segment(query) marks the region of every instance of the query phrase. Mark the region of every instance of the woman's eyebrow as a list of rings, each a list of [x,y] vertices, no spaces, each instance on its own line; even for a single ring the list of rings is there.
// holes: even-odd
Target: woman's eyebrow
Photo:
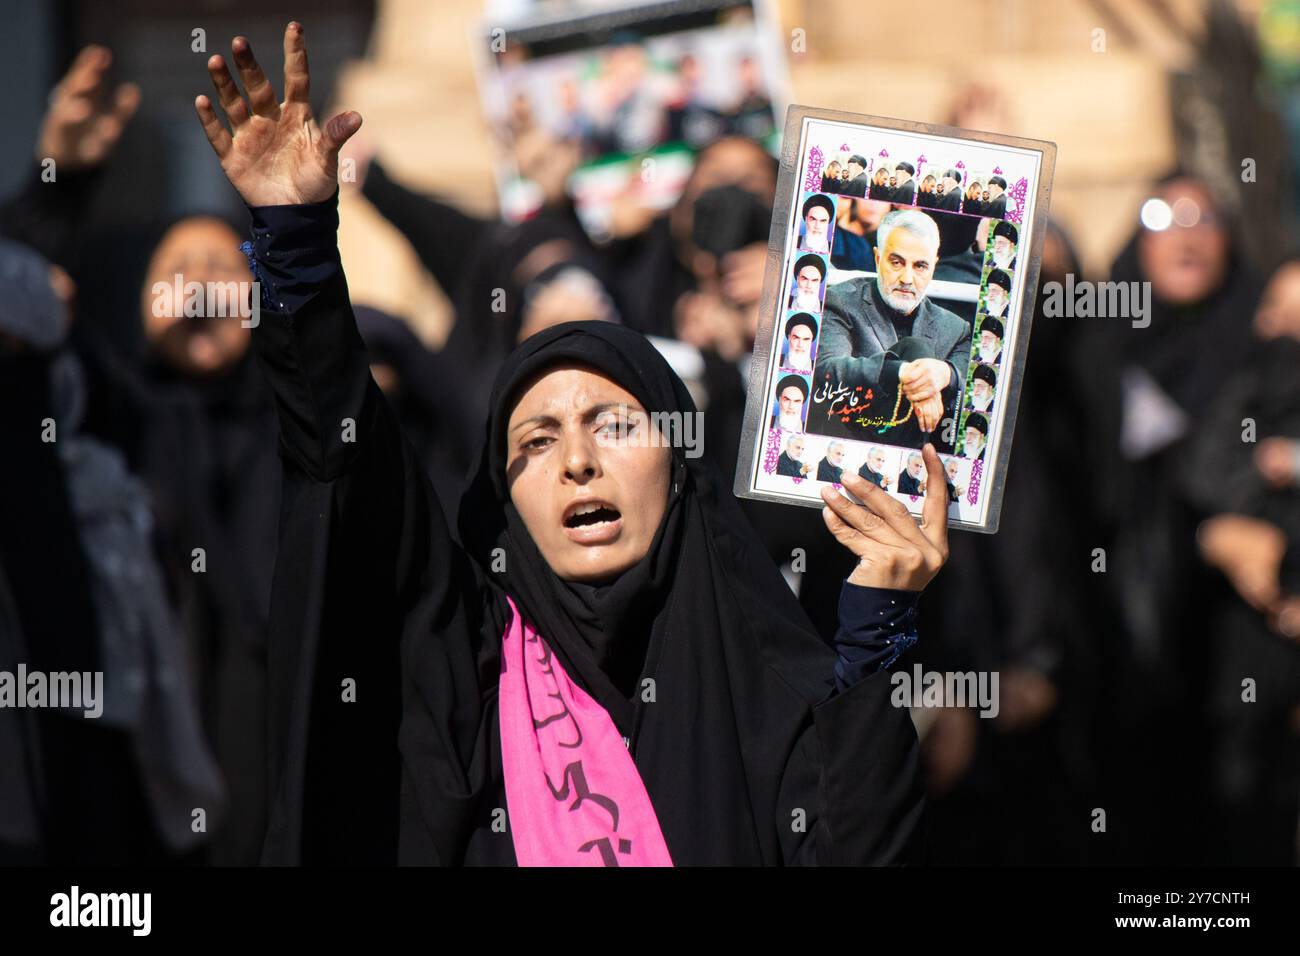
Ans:
[[[584,419],[588,421],[594,420],[598,416],[604,412],[621,410],[633,413],[640,413],[642,410],[639,405],[627,402],[602,402],[591,406],[584,414]]]
[[[594,405],[585,410],[582,418],[587,421],[593,420],[599,415],[608,411],[623,410],[636,413],[642,411],[639,405],[627,402],[602,402]],[[537,414],[519,422],[510,428],[511,433],[531,425],[544,425],[557,428],[561,423],[555,416],[546,414]]]
[[[552,416],[543,414],[539,414],[524,420],[516,424],[510,428],[510,432],[512,433],[526,426],[539,424],[558,425],[558,420]]]

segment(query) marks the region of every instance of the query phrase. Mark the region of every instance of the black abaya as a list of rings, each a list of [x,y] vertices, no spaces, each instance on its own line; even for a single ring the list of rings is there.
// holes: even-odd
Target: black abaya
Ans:
[[[674,456],[674,491],[648,556],[606,589],[566,585],[543,562],[504,491],[504,427],[517,383],[560,360],[592,365],[631,391],[650,410],[694,412],[687,390],[645,338],[609,323],[568,323],[533,336],[510,356],[493,389],[488,444],[459,513],[463,546],[452,539],[423,470],[369,375],[333,239],[337,216],[332,204],[254,210],[254,234],[261,277],[283,309],[264,310],[254,343],[280,404],[284,477],[280,549],[271,604],[272,774],[277,786],[265,858],[269,862],[514,863],[505,799],[497,705],[500,639],[508,619],[507,593],[547,640],[573,680],[602,705],[628,741],[675,864],[882,863],[915,859],[922,805],[915,734],[906,708],[891,707],[889,674],[879,671],[842,693],[834,693],[834,652],[818,637],[722,484],[701,460]],[[355,421],[352,442],[339,423]]]

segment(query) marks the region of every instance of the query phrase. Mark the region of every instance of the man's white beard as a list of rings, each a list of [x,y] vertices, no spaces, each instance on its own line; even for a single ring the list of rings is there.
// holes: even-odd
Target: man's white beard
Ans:
[[[803,425],[801,418],[798,414],[791,416],[792,415],[780,414],[778,420],[778,424],[781,429],[788,431],[802,431]]]
[[[882,298],[894,309],[905,314],[910,314],[922,304],[925,298],[925,293],[917,293],[915,299],[909,302],[905,300],[896,301],[891,293],[886,292],[882,280],[877,276],[877,286]]]
[[[811,251],[824,253],[829,251],[827,243],[827,238],[826,234],[815,236],[805,232],[804,243],[804,248]]]
[[[975,445],[967,444],[963,452],[963,457],[974,459],[980,454],[984,447],[984,442],[982,441]]]
[[[972,404],[974,409],[981,412],[986,412],[991,404],[993,395],[989,394],[981,398],[972,396]]]
[[[817,293],[811,293],[807,295],[800,291],[796,296],[794,308],[804,311],[816,312],[820,310],[821,306],[820,300]]]
[[[993,349],[988,349],[982,346],[979,349],[979,356],[982,362],[986,364],[993,364],[1000,351],[1000,347]]]
[[[788,352],[786,367],[793,368],[802,371],[811,371],[812,365],[810,352],[795,352],[792,350]]]
[[[1002,317],[1006,308],[1008,300],[1004,299],[996,303],[986,302],[986,313],[994,317]]]
[[[1007,269],[1014,258],[1014,248],[1001,255],[995,252],[993,258],[994,265],[1002,269]]]

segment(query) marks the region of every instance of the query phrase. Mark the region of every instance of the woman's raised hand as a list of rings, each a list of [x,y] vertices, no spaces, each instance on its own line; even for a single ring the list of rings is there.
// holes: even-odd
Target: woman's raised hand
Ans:
[[[247,94],[242,96],[221,54],[208,59],[208,71],[231,129],[224,127],[207,95],[199,95],[194,103],[205,133],[228,179],[249,206],[317,203],[330,198],[337,188],[338,150],[361,126],[361,116],[353,111],[341,113],[320,127],[309,104],[309,71],[302,25],[291,21],[284,32],[284,102],[277,102],[272,86],[255,58],[246,37],[235,37],[232,43],[233,58]]]
[[[105,161],[117,145],[128,123],[138,108],[141,97],[139,87],[132,83],[125,83],[113,88],[108,85],[107,75],[112,63],[112,54],[105,46],[91,45],[82,49],[65,75],[51,94],[38,139],[37,160],[53,159],[60,170],[90,169]]]
[[[947,527],[948,492],[945,470],[934,447],[928,443],[922,451],[928,475],[921,524],[919,528],[906,506],[874,484],[847,470],[842,477],[843,486],[863,503],[855,504],[833,487],[824,488],[821,495],[828,506],[822,510],[825,522],[836,539],[858,557],[858,564],[847,580],[856,585],[912,591],[921,591],[939,571],[948,558]]]

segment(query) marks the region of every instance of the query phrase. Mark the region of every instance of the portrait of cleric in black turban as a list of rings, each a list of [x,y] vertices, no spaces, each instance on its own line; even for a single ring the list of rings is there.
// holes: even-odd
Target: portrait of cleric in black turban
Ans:
[[[992,253],[991,258],[994,266],[1007,273],[1015,272],[1017,258],[1018,230],[1013,223],[1002,221],[993,225],[992,232]]]
[[[914,448],[932,440],[940,451],[952,450],[953,429],[940,427],[945,418],[956,415],[970,359],[971,327],[969,322],[927,296],[939,259],[940,229],[932,215],[915,208],[893,210],[884,216],[877,230],[874,266],[876,274],[847,279],[827,287],[806,427],[808,432]]]
[[[974,460],[983,460],[988,438],[989,424],[987,416],[979,412],[971,412],[967,417],[965,423],[965,439],[962,457]]]
[[[802,206],[799,241],[797,247],[799,252],[811,252],[829,255],[831,251],[831,232],[836,213],[834,201],[827,195],[814,193],[807,198]]]
[[[800,375],[790,374],[784,376],[777,382],[769,424],[769,428],[780,428],[786,431],[803,431],[809,388],[807,377]]]
[[[789,295],[787,305],[789,309],[816,314],[821,312],[823,307],[824,284],[827,273],[826,259],[814,253],[806,253],[797,259],[792,270]]]
[[[784,329],[784,339],[781,346],[780,367],[807,373],[812,371],[813,366],[814,344],[817,333],[817,321],[807,313],[797,313],[787,319]]]
[[[1001,268],[994,268],[989,271],[985,287],[983,312],[992,317],[1001,319],[1006,316],[1010,302],[1010,291],[1012,283],[1010,275]]]

